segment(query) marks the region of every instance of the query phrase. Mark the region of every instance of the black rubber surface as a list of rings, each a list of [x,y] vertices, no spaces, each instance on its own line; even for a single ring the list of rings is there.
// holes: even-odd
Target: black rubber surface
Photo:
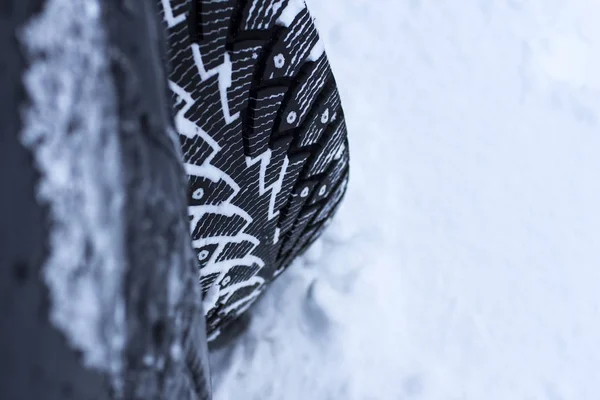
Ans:
[[[342,199],[348,178],[348,153],[344,115],[335,82],[312,19],[301,0],[159,0],[158,4],[169,35],[170,84],[176,115],[176,126],[180,136],[190,184],[188,193],[189,213],[194,246],[198,258],[210,340],[215,340],[226,327],[252,305],[273,279],[316,239]]]

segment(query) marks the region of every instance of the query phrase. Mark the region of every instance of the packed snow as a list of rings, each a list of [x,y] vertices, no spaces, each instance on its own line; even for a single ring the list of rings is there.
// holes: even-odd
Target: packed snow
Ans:
[[[212,354],[215,399],[332,400],[595,400],[600,398],[600,134],[600,3],[593,0],[464,0],[459,2],[378,0],[313,0],[309,1],[340,88],[350,134],[352,163],[351,179],[345,203],[324,238],[276,282],[253,311],[251,328],[231,348]]]
[[[30,150],[41,177],[36,192],[38,200],[48,208],[52,227],[49,231],[48,257],[43,268],[43,278],[48,286],[51,305],[49,312],[51,321],[81,354],[85,364],[111,374],[115,386],[120,390],[122,383],[119,377],[122,371],[121,354],[125,345],[125,301],[122,294],[124,276],[121,272],[124,256],[123,213],[125,180],[121,173],[119,138],[116,133],[118,124],[115,85],[111,78],[107,42],[101,23],[101,6],[99,1],[71,0],[54,0],[46,2],[42,12],[18,33],[31,64],[23,79],[31,105],[23,111],[25,124],[21,139],[24,146]]]

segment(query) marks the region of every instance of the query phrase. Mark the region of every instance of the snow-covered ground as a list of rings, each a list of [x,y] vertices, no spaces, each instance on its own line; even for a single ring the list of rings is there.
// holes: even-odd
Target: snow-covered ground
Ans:
[[[304,259],[285,274],[255,309],[251,330],[231,349],[213,356],[216,400],[264,399],[283,400],[596,400],[600,398],[600,25],[598,0],[462,0],[458,2],[426,0],[311,0],[309,4],[322,34],[341,91],[351,136],[352,177],[345,205],[327,234]]]

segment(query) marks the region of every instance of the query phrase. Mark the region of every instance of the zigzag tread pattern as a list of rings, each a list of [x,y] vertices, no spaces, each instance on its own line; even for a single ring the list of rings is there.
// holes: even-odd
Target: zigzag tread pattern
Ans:
[[[223,329],[252,305],[268,284],[288,266],[322,231],[343,198],[348,178],[348,151],[345,122],[340,99],[329,64],[312,19],[302,0],[158,0],[160,12],[167,29],[169,42],[170,84],[176,122],[189,179],[189,206],[190,230],[198,259],[199,279],[203,292],[209,340],[215,339]]]

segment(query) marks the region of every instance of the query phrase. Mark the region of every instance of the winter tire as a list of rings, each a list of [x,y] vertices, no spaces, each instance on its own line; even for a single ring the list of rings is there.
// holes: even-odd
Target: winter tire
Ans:
[[[336,85],[320,39],[303,0],[159,0],[160,13],[168,30],[170,74],[169,85],[175,110],[176,128],[179,134],[189,181],[188,200],[192,239],[200,271],[209,340],[215,340],[225,328],[251,306],[272,280],[315,240],[340,203],[348,180],[348,153],[345,122]]]
[[[172,126],[166,76],[162,26],[153,3],[139,0],[5,0],[0,4],[0,80],[3,94],[0,100],[0,253],[1,338],[0,399],[20,400],[111,399],[210,399],[204,319],[186,213],[186,181],[177,137]]]

